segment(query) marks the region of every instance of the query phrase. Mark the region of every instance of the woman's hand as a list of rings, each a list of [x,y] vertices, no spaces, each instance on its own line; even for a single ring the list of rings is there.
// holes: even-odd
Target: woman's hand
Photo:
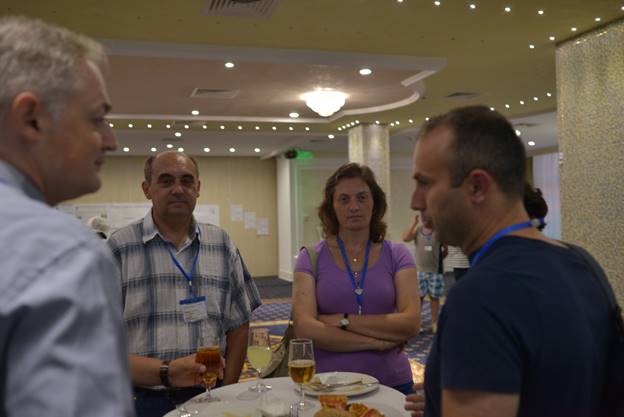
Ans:
[[[424,388],[424,383],[418,383],[414,385],[414,390],[417,391],[413,394],[406,395],[406,402],[404,408],[411,413],[412,417],[420,417],[424,416],[425,403]]]

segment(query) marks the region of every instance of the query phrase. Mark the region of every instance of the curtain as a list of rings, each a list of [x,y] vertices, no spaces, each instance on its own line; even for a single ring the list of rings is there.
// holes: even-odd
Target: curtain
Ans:
[[[544,234],[549,237],[555,239],[561,239],[561,214],[560,191],[559,158],[559,152],[533,156],[533,180],[534,186],[540,189],[548,206],[548,213],[545,220],[547,224],[544,230]]]

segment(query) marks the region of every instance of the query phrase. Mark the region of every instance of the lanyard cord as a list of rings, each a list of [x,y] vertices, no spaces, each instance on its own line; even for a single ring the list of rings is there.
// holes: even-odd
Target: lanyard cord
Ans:
[[[358,305],[358,314],[362,314],[363,296],[363,290],[368,267],[368,261],[370,252],[371,242],[369,239],[366,247],[364,263],[362,270],[362,276],[359,284],[356,282],[354,274],[350,267],[347,256],[345,247],[343,242],[339,235],[337,235],[337,242],[349,277],[351,281]]]

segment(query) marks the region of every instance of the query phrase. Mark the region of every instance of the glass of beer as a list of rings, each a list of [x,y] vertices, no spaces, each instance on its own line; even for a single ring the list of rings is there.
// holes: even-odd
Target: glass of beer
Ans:
[[[198,337],[198,346],[194,362],[203,364],[206,368],[206,372],[201,375],[201,382],[206,390],[206,394],[197,397],[196,402],[210,402],[219,401],[219,398],[212,396],[211,389],[216,383],[221,365],[220,345],[218,338]]]
[[[257,383],[249,388],[251,391],[260,393],[271,389],[271,387],[264,384],[261,377],[261,372],[269,365],[272,354],[270,342],[269,329],[267,328],[257,328],[253,327],[249,329],[249,336],[247,348],[247,358],[257,373]]]
[[[305,401],[305,394],[303,388],[303,384],[308,383],[313,377],[315,373],[315,364],[313,346],[312,340],[297,338],[290,341],[288,364],[289,374],[294,383],[299,384],[300,398],[297,405],[300,411],[311,408],[312,404]]]

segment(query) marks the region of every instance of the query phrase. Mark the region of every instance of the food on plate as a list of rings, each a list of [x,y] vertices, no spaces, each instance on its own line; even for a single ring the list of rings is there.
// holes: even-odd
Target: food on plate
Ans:
[[[319,400],[322,408],[318,412],[314,414],[314,417],[384,417],[384,415],[376,409],[368,406],[362,403],[355,403],[347,404],[347,397],[342,395],[320,395]]]

